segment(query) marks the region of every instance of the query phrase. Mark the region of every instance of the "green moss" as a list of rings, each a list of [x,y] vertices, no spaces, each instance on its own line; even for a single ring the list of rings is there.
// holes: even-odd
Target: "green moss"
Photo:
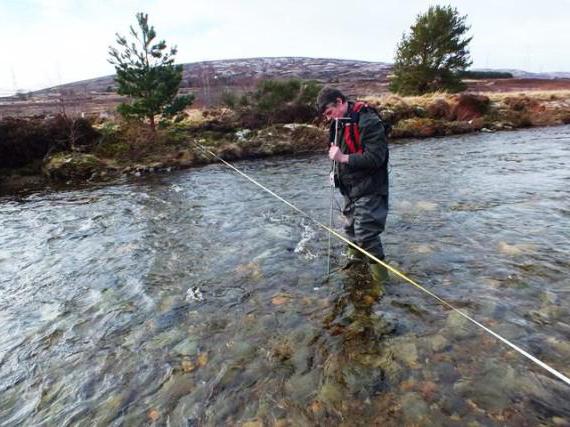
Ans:
[[[47,159],[44,164],[43,169],[46,176],[52,179],[61,180],[66,180],[85,179],[91,177],[96,172],[107,169],[108,165],[96,156],[89,154],[63,152],[55,154]]]

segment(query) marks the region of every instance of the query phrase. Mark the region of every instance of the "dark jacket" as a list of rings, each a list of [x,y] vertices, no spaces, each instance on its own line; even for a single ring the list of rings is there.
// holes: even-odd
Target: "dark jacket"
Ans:
[[[344,124],[339,125],[339,145],[343,154],[349,154],[349,163],[337,163],[335,174],[342,194],[351,198],[356,198],[366,195],[376,194],[387,195],[389,186],[388,175],[388,168],[389,152],[384,127],[378,115],[373,109],[365,107],[358,113],[353,111],[354,104],[350,101],[347,113],[353,123],[358,123],[360,134],[360,141],[363,152],[350,154],[347,143],[342,136]],[[334,120],[331,126],[331,134],[334,139]]]

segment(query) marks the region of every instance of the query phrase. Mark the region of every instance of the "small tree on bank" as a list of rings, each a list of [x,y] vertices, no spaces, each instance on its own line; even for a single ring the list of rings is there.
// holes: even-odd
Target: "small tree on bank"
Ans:
[[[127,38],[116,33],[118,48],[110,46],[109,51],[110,57],[109,62],[115,66],[116,72],[115,80],[118,86],[117,93],[132,98],[131,102],[120,104],[117,109],[121,115],[127,118],[135,118],[141,120],[148,119],[150,126],[154,130],[156,125],[155,116],[160,115],[167,117],[173,117],[193,102],[194,96],[177,96],[182,77],[183,65],[174,65],[174,57],[177,52],[176,46],[168,49],[165,40],[155,42],[156,34],[153,26],[149,26],[147,14],[137,13],[136,17],[140,31],[136,31],[131,25],[130,34],[133,40],[128,42]]]
[[[431,6],[426,13],[418,15],[415,24],[411,26],[409,34],[404,34],[398,46],[393,71],[394,76],[390,84],[390,90],[405,95],[417,95],[440,90],[454,92],[464,90],[465,86],[461,80],[460,74],[473,63],[469,57],[468,45],[473,37],[465,37],[465,33],[471,28],[465,24],[467,16],[459,16],[457,9],[447,6]]]

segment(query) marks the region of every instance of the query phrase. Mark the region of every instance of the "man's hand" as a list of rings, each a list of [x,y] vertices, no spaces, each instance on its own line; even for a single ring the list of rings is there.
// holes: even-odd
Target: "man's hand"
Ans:
[[[349,159],[348,155],[342,153],[339,147],[338,147],[333,144],[331,144],[331,146],[329,150],[329,158],[334,161],[341,163],[348,163]]]

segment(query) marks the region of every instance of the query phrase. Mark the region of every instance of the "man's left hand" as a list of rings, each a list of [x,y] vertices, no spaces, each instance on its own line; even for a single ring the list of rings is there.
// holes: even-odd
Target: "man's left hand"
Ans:
[[[328,155],[331,160],[341,163],[348,163],[348,155],[342,153],[339,147],[332,144],[331,145]]]

